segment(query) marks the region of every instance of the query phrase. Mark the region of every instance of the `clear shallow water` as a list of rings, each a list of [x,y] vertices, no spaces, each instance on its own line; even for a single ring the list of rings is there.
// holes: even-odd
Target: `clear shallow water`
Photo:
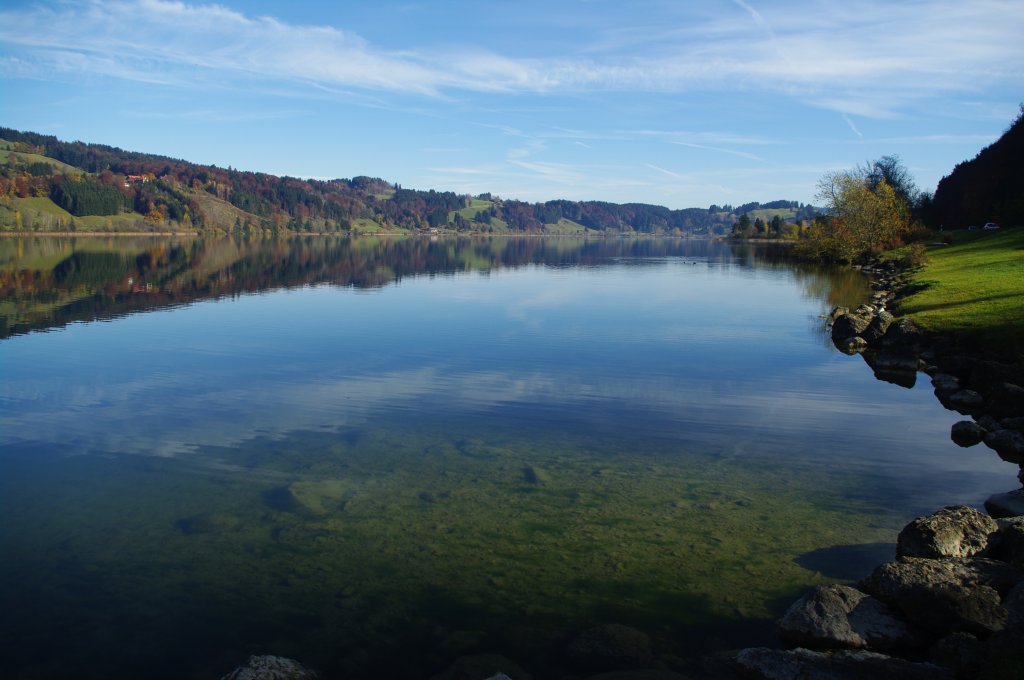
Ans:
[[[955,501],[975,504],[1010,481],[1014,471],[986,451],[959,449],[947,439],[956,415],[941,409],[926,383],[910,391],[875,379],[862,361],[830,350],[819,316],[837,302],[856,303],[866,290],[856,275],[791,267],[759,251],[706,242],[541,240],[181,242],[79,239],[3,242],[5,339],[0,342],[0,551],[3,651],[23,677],[218,677],[252,653],[288,654],[341,677],[429,677],[466,653],[501,652],[541,677],[563,673],[558,649],[575,630],[600,622],[622,622],[648,631],[660,652],[683,657],[721,647],[771,642],[771,620],[804,586],[851,577],[888,555],[897,529],[915,515]]]

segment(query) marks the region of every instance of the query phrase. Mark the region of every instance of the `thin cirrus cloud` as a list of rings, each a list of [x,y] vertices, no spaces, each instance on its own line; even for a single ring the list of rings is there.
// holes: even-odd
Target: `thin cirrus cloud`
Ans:
[[[272,17],[252,17],[224,6],[155,0],[132,2],[71,2],[0,12],[0,39],[6,47],[0,66],[8,75],[49,78],[52,73],[104,75],[132,81],[184,87],[210,81],[245,86],[253,81],[285,81],[315,88],[351,88],[437,97],[451,91],[517,93],[606,90],[665,92],[746,88],[801,97],[820,107],[862,116],[885,117],[914,101],[957,90],[973,90],[988,82],[1019,83],[1024,65],[1019,39],[1024,13],[1018,2],[997,0],[884,3],[872,1],[831,4],[798,2],[759,8],[742,0],[678,17],[679,28],[656,34],[650,43],[617,50],[589,51],[585,43],[556,57],[498,53],[472,44],[442,52],[415,45],[403,50],[387,50],[342,27],[292,24]],[[598,45],[604,34],[595,30],[576,39]]]

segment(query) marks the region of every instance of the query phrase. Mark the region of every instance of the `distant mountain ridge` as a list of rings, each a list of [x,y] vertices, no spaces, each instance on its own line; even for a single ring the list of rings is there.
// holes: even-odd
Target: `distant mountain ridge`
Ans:
[[[536,204],[485,194],[470,196],[448,191],[406,189],[378,178],[362,177],[325,181],[294,178],[191,163],[181,159],[124,150],[106,145],[64,141],[52,136],[0,127],[0,228],[26,230],[144,231],[210,229],[229,231],[267,230],[301,232],[451,232],[464,233],[581,234],[599,232],[687,235],[726,235],[740,215],[771,212],[785,219],[811,219],[818,211],[812,206],[784,200],[675,210],[650,204],[555,200]]]

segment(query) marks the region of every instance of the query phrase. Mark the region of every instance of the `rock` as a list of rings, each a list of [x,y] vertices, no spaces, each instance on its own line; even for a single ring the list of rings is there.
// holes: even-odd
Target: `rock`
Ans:
[[[1020,627],[1024,626],[1024,581],[1015,586],[1004,599],[1003,606],[1007,609],[1008,613],[1007,627]]]
[[[988,410],[997,417],[1011,417],[1024,415],[1024,388],[1012,383],[1003,382],[997,385],[991,395],[988,405]]]
[[[867,313],[848,313],[837,317],[833,323],[831,333],[832,340],[837,346],[841,345],[846,339],[855,336],[860,336],[867,329],[871,322],[872,318],[871,314]]]
[[[984,405],[984,399],[980,393],[967,389],[961,389],[948,395],[949,406],[961,413],[968,414],[979,412]]]
[[[1013,430],[1024,433],[1024,417],[1011,417],[1002,419],[999,423],[1002,428]]]
[[[522,469],[523,478],[527,483],[537,485],[549,482],[551,481],[550,475],[544,470],[535,466],[527,466]]]
[[[297,661],[283,657],[266,655],[262,656],[253,655],[249,658],[246,666],[239,667],[227,675],[223,676],[222,680],[315,680],[319,678],[318,674],[306,668]]]
[[[906,623],[896,618],[884,603],[853,588],[841,585],[817,586],[793,604],[778,623],[779,634],[786,641],[800,646],[887,649],[914,644],[917,639],[908,628]]]
[[[863,351],[868,348],[868,341],[859,336],[853,336],[845,339],[841,344],[840,349],[847,354],[855,354]]]
[[[1003,518],[1024,515],[1024,489],[999,494],[995,494],[989,497],[984,503],[986,510],[992,517],[999,518]]]
[[[985,445],[996,451],[1003,460],[1018,464],[1024,464],[1024,434],[1015,430],[1001,429],[987,434],[984,438]]]
[[[977,423],[965,420],[954,423],[951,429],[951,438],[953,442],[962,447],[968,447],[976,445],[981,442],[987,433],[986,429]]]
[[[951,634],[939,640],[930,648],[929,658],[931,662],[950,670],[959,678],[966,678],[977,672],[984,658],[984,645],[974,636],[963,632]]]
[[[988,414],[982,414],[976,418],[976,422],[982,427],[989,432],[992,432],[1004,429],[1004,426],[992,416]]]
[[[1024,663],[1024,627],[1017,626],[995,634],[985,642],[985,657],[980,669],[975,671],[972,677],[980,677],[986,680],[1020,680]]]
[[[984,392],[991,392],[997,389],[1000,384],[1007,383],[1018,385],[1024,385],[1024,371],[1019,366],[982,359],[975,359],[969,372],[971,388]]]
[[[953,674],[946,669],[927,663],[917,663],[868,651],[842,651],[829,653],[817,652],[805,649],[783,650],[763,648],[748,648],[738,653],[736,659],[738,669],[745,677],[772,680],[953,680]]]
[[[831,311],[828,316],[833,322],[841,316],[848,314],[850,312],[849,308],[841,306],[835,306]]]
[[[1024,577],[1020,571],[1005,563],[987,559],[933,559],[906,557],[898,561],[880,565],[869,577],[858,584],[860,589],[895,607],[906,616],[909,621],[939,636],[961,631],[984,636],[1005,627],[1007,613],[1000,603],[1000,595],[1007,592]]]
[[[496,678],[506,678],[510,680],[528,680],[531,676],[514,662],[499,654],[477,654],[460,657],[447,669],[441,673],[432,676],[431,680],[492,680]]]
[[[605,624],[583,631],[570,642],[565,651],[565,660],[572,668],[587,672],[594,672],[618,670],[643,667],[649,664],[653,658],[650,638],[646,633],[620,624]]]
[[[942,396],[948,395],[959,390],[961,385],[956,377],[946,373],[937,373],[932,378],[931,382],[937,395]]]
[[[874,366],[876,369],[889,371],[903,371],[916,373],[919,367],[919,360],[916,354],[909,353],[890,350],[884,350],[877,353],[874,358]]]
[[[590,676],[586,680],[689,680],[686,676],[680,674],[669,670],[651,669],[615,671]]]
[[[999,530],[996,536],[990,551],[992,557],[1009,563],[1024,570],[1024,516],[1013,516],[998,521]]]
[[[912,346],[918,344],[922,339],[922,334],[920,330],[912,320],[908,318],[902,318],[893,323],[889,326],[885,335],[880,342],[884,346]]]
[[[904,527],[897,539],[897,557],[941,558],[946,557],[970,557],[981,554],[988,546],[990,537],[998,531],[999,527],[995,520],[968,506],[949,506],[930,515],[917,518]]]
[[[876,313],[863,333],[863,337],[871,344],[877,343],[884,336],[895,318],[892,314],[882,308]]]

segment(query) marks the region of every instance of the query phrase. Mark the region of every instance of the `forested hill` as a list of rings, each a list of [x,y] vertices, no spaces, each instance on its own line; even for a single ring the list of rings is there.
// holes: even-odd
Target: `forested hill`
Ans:
[[[929,210],[930,223],[952,229],[992,222],[1007,226],[1024,225],[1024,172],[1020,169],[1024,157],[1024,106],[1017,119],[997,141],[980,151],[974,159],[958,164],[951,173],[939,182]]]
[[[791,201],[673,210],[656,205],[557,200],[539,204],[504,199],[488,194],[469,196],[448,192],[409,190],[377,178],[362,177],[325,181],[309,180],[195,164],[180,159],[129,151],[104,145],[61,141],[55,137],[0,127],[0,228],[8,230],[156,231],[185,230],[336,232],[389,232],[576,233],[597,232],[691,235],[726,234],[741,214],[772,210],[789,219],[813,216],[814,208]]]

